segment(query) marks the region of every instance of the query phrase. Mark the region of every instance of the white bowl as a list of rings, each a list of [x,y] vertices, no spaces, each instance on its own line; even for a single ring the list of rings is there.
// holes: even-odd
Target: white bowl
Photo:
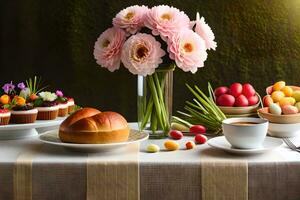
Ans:
[[[291,137],[300,136],[300,123],[290,124],[283,124],[269,123],[268,133],[270,136],[277,137]]]
[[[223,133],[228,142],[235,148],[248,149],[257,148],[261,148],[264,140],[267,134],[268,128],[268,120],[257,118],[231,118],[227,119],[225,119],[222,123]],[[256,124],[245,125],[241,125],[231,124],[237,122],[247,122],[258,123]]]

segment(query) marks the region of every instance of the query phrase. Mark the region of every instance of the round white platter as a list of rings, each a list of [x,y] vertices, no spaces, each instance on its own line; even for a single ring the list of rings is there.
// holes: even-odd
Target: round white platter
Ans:
[[[50,128],[54,128],[60,125],[65,118],[66,117],[59,117],[54,120],[37,120],[33,123],[23,124],[12,124],[0,126],[0,140],[15,139],[19,139],[28,137],[37,136],[40,131],[46,130]]]
[[[47,144],[58,146],[60,146],[74,151],[87,152],[103,152],[110,151],[121,148],[129,144],[140,142],[145,140],[148,139],[149,135],[148,133],[136,130],[131,129],[130,132],[128,140],[124,142],[115,143],[99,144],[84,144],[66,143],[62,142],[59,138],[58,134],[58,130],[54,130],[48,131],[39,135],[39,140]]]
[[[266,137],[261,148],[249,149],[243,149],[233,148],[230,143],[226,140],[225,136],[220,136],[218,137],[213,138],[209,140],[208,141],[208,145],[209,145],[214,148],[220,149],[226,152],[234,154],[247,155],[264,153],[272,150],[282,145],[283,143],[281,139],[269,137]]]

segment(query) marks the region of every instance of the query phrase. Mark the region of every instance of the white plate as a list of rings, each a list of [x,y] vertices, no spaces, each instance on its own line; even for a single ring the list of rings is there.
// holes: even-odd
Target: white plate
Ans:
[[[236,154],[244,155],[248,155],[255,154],[264,153],[268,151],[272,150],[278,147],[283,143],[281,139],[274,138],[270,137],[266,137],[261,148],[251,149],[241,149],[233,148],[229,142],[225,139],[225,136],[221,136],[213,138],[209,140],[208,141],[208,145],[215,148],[220,149],[229,153]]]
[[[128,140],[125,142],[116,143],[100,144],[84,144],[66,143],[62,142],[59,138],[58,134],[58,130],[56,130],[48,131],[39,135],[39,139],[43,142],[52,145],[61,146],[74,151],[87,152],[88,152],[111,151],[125,146],[129,144],[130,144],[143,141],[147,139],[148,139],[149,135],[148,133],[135,130],[131,129],[130,132]]]
[[[33,123],[23,124],[14,124],[4,125],[0,126],[0,140],[3,139],[17,139],[34,136],[38,135],[38,133],[36,129],[47,129],[47,128],[59,126],[66,117],[59,117],[53,120],[37,120]]]

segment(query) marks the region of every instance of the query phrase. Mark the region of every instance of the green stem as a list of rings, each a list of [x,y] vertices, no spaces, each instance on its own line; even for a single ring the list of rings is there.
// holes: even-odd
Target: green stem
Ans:
[[[164,124],[162,119],[161,116],[161,108],[157,93],[157,90],[156,90],[154,81],[152,75],[148,76],[150,91],[151,89],[151,93],[153,97],[155,109],[156,109],[156,115],[158,119],[158,121],[162,129],[165,130]]]
[[[148,121],[150,116],[153,109],[153,100],[151,95],[148,102],[148,103],[146,107],[146,111],[144,116],[142,120],[141,127],[140,126],[141,130],[145,129],[145,127]]]
[[[160,102],[162,114],[163,122],[165,126],[166,129],[163,131],[167,131],[169,128],[169,120],[167,116],[166,108],[163,95],[162,88],[161,88],[159,79],[156,73],[154,73],[154,78],[156,86],[158,93],[158,97]]]
[[[152,111],[151,118],[151,120],[150,127],[152,131],[152,133],[155,133],[156,132],[158,127],[157,126],[157,120],[155,110],[154,108]]]

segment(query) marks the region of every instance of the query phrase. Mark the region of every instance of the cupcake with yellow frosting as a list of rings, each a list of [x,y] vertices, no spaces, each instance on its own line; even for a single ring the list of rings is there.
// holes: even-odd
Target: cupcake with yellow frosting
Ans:
[[[36,108],[35,109],[31,103],[26,103],[26,99],[20,96],[14,96],[13,100],[12,98],[11,107],[10,105],[11,112],[10,123],[18,124],[22,124],[33,123],[35,122],[37,118],[38,111]]]

